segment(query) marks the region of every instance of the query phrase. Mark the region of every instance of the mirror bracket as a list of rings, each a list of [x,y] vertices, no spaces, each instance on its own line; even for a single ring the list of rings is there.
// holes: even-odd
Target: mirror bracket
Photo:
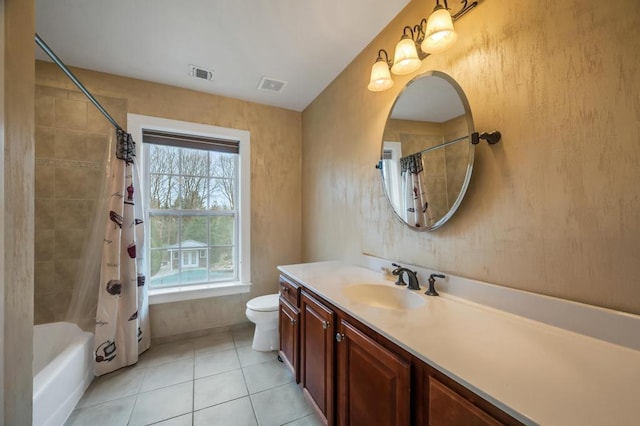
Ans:
[[[471,143],[476,146],[480,141],[480,139],[486,140],[488,144],[492,145],[498,143],[501,139],[501,133],[496,130],[491,132],[482,132],[484,133],[473,132],[471,135]]]

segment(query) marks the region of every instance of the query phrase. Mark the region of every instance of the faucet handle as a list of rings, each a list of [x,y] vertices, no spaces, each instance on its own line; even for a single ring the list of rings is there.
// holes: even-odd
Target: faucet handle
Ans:
[[[436,282],[435,278],[445,278],[445,275],[441,274],[431,274],[428,279],[429,287],[425,294],[431,296],[437,296],[440,294],[436,291],[435,286],[435,282]]]
[[[394,263],[391,265],[397,268],[392,271],[392,275],[394,275],[398,276],[398,278],[394,285],[404,286],[408,284],[404,281],[402,270],[403,269],[400,264]]]

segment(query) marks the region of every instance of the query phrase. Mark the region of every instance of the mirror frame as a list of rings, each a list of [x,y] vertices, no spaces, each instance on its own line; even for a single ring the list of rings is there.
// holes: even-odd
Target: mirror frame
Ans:
[[[468,131],[469,156],[465,178],[459,193],[455,201],[447,213],[430,226],[421,227],[417,227],[407,222],[396,210],[391,200],[391,197],[384,182],[384,170],[380,167],[380,175],[384,192],[388,203],[395,217],[407,226],[416,231],[433,231],[439,228],[449,220],[458,209],[467,191],[472,174],[475,155],[475,144],[472,143],[472,134],[475,130],[470,107],[467,98],[459,84],[451,77],[447,74],[439,71],[431,70],[416,76],[406,83],[402,90],[398,93],[390,109],[385,122],[381,144],[380,160],[382,165],[384,156],[384,132],[390,119],[397,102],[409,87],[418,80],[423,78],[432,76],[444,79],[454,88],[464,108]],[[430,150],[443,148],[449,144],[445,143],[428,148]]]

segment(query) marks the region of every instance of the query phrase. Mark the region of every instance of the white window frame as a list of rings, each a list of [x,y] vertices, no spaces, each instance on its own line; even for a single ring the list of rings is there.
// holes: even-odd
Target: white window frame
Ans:
[[[143,129],[180,133],[214,138],[239,141],[239,148],[238,175],[239,179],[238,194],[238,281],[189,285],[158,289],[149,289],[149,304],[155,304],[245,293],[250,292],[251,280],[250,234],[250,217],[251,213],[250,202],[250,131],[234,129],[129,113],[127,117],[128,129],[136,143],[137,162],[141,175],[142,192],[147,195],[147,185],[146,170],[142,167],[145,163],[142,135]],[[150,246],[150,238],[148,214],[145,208],[145,255],[149,253],[146,247]]]

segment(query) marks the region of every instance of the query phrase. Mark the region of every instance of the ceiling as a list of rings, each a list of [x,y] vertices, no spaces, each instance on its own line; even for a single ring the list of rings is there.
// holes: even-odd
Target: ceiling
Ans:
[[[67,65],[166,84],[299,111],[304,110],[404,7],[410,0],[181,0],[36,0],[36,31],[63,62]],[[262,76],[288,82],[280,94],[257,89]],[[212,81],[194,78],[188,74],[190,64],[215,71]],[[35,56],[43,60],[49,59],[38,47]],[[363,76],[361,84],[366,85],[368,76]]]

